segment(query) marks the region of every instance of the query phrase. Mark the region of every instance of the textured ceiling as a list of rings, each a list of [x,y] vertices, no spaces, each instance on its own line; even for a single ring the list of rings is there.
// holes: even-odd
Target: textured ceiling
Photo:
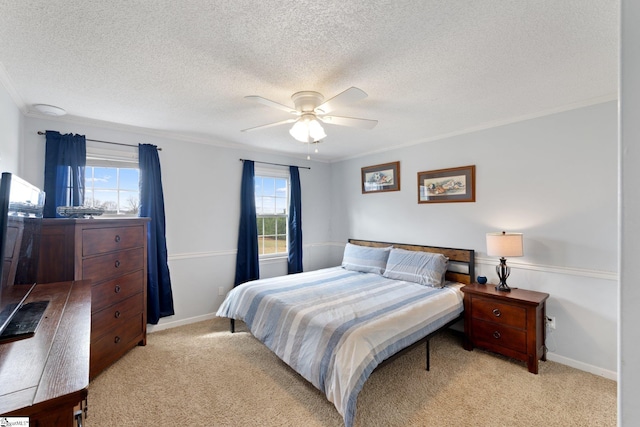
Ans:
[[[73,121],[87,119],[130,125],[205,143],[248,146],[305,156],[307,147],[291,138],[286,125],[243,134],[242,129],[290,118],[285,112],[243,99],[248,95],[258,95],[292,107],[291,94],[303,90],[319,91],[329,98],[354,85],[368,93],[368,98],[336,111],[338,115],[379,120],[373,131],[325,125],[327,135],[316,160],[341,159],[546,113],[616,98],[618,76],[619,0],[409,0],[403,1],[299,0],[259,1],[237,0],[98,0],[0,0],[0,79],[24,113],[33,114],[32,104],[43,103],[63,107]]]

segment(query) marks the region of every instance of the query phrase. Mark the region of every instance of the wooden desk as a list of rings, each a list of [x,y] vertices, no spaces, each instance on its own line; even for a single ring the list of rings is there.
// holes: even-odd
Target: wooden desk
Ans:
[[[30,426],[42,427],[46,426],[65,427],[74,427],[74,408],[86,399],[89,382],[90,334],[91,316],[91,287],[89,281],[74,281],[49,284],[37,284],[27,301],[49,300],[50,302],[33,337],[0,345],[0,414],[7,416],[30,416]]]

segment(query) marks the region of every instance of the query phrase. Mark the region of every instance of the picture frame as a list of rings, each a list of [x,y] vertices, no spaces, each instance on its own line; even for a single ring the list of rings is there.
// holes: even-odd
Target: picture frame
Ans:
[[[376,193],[380,192],[399,191],[401,187],[400,184],[400,161],[393,162],[370,166],[361,168],[362,194]]]
[[[417,173],[418,184],[418,203],[441,203],[464,202],[475,202],[475,165],[420,172]]]

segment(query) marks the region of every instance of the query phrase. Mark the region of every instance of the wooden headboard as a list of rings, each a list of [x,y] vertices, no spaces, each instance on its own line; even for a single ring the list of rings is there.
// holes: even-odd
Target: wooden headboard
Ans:
[[[454,281],[466,284],[469,284],[476,280],[474,271],[475,265],[475,251],[471,249],[462,249],[406,244],[349,239],[349,243],[362,246],[375,247],[387,247],[392,246],[395,248],[413,251],[418,251],[443,254],[449,258],[449,269],[446,274],[446,280]]]

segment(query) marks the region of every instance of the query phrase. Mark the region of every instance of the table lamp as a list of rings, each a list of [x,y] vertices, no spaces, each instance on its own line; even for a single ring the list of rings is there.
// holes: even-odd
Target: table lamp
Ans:
[[[496,271],[500,280],[499,284],[495,290],[508,292],[512,289],[507,285],[506,281],[510,274],[510,268],[506,265],[506,261],[505,257],[516,257],[523,256],[523,237],[522,233],[508,233],[504,232],[498,233],[486,233],[487,252],[488,256],[496,256],[500,257],[500,264],[496,267]]]

